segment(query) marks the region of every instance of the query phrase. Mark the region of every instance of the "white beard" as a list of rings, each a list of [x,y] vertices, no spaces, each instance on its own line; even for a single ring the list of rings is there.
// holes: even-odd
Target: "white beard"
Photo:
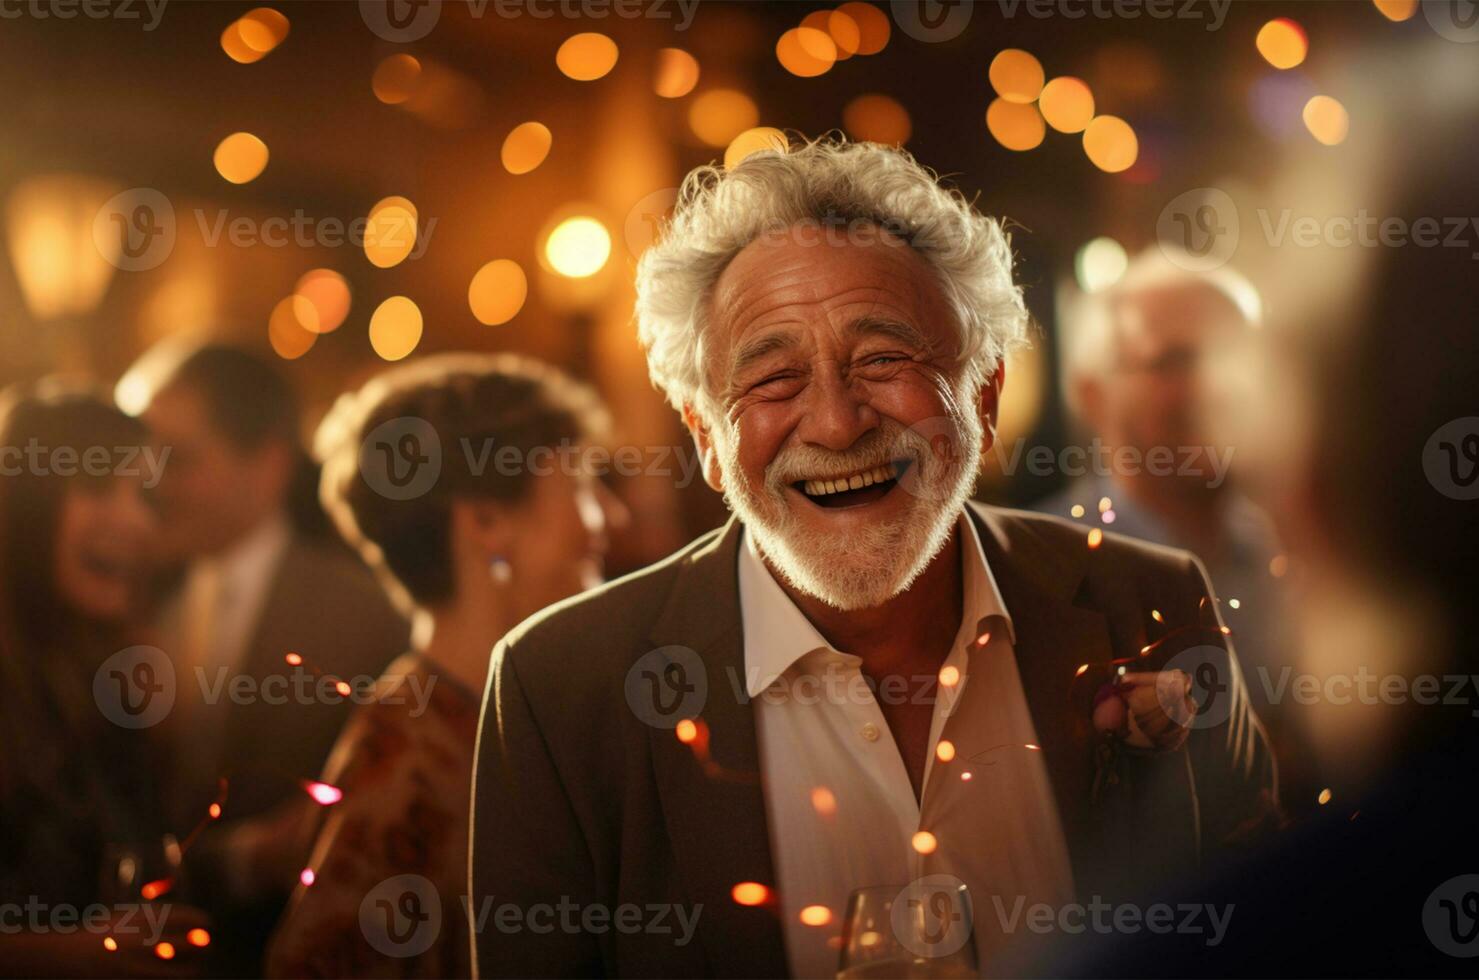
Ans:
[[[737,434],[722,422],[712,430],[725,481],[725,497],[771,565],[795,589],[842,611],[876,607],[907,590],[944,547],[974,485],[982,455],[983,425],[972,411],[962,411],[907,427],[887,419],[853,447],[839,454],[811,447],[784,448],[766,468],[765,487],[755,488],[746,483],[739,465]],[[797,522],[784,491],[792,481],[819,473],[851,472],[896,459],[914,460],[894,490],[911,495],[912,503],[901,517],[843,537],[814,533]],[[957,404],[972,405],[972,400],[962,399]]]

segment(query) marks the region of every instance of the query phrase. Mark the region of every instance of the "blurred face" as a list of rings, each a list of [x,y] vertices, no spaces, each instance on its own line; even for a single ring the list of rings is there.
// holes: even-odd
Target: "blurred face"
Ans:
[[[1104,376],[1094,380],[1085,402],[1090,423],[1109,446],[1133,446],[1143,454],[1156,447],[1169,447],[1181,460],[1182,447],[1203,447],[1210,444],[1200,422],[1199,376],[1207,352],[1217,339],[1244,322],[1233,304],[1218,292],[1206,287],[1190,284],[1136,293],[1122,299],[1112,312],[1114,361]],[[1202,486],[1214,472],[1206,459],[1200,455],[1183,476]]]
[[[994,412],[1000,375],[983,387],[968,383],[956,361],[959,328],[932,269],[915,251],[891,237],[849,244],[821,244],[799,234],[758,239],[735,257],[717,283],[710,311],[714,340],[708,363],[713,418],[687,412],[711,485],[722,491],[774,568],[795,588],[841,610],[874,607],[906,589],[946,543],[962,505],[971,492]]]
[[[53,571],[57,592],[68,606],[87,617],[102,620],[119,620],[129,615],[145,563],[144,556],[158,527],[153,512],[143,500],[142,478],[118,476],[90,484],[78,484],[65,490],[60,510]]]
[[[569,472],[566,467],[554,467],[552,473],[533,477],[528,497],[505,519],[513,531],[506,556],[511,566],[519,619],[601,583],[604,557],[608,547],[607,525],[620,505],[604,484],[590,474]]]
[[[221,551],[282,505],[285,482],[284,448],[275,445],[254,451],[237,449],[212,423],[208,406],[200,395],[184,385],[167,386],[156,395],[144,415],[158,445],[171,451],[156,493],[161,521],[159,550],[165,560],[180,560]]]

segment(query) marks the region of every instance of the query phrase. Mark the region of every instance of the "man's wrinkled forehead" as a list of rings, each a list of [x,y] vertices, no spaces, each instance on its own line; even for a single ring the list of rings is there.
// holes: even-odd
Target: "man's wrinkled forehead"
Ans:
[[[848,320],[863,316],[901,321],[924,329],[923,324],[949,312],[931,265],[905,243],[882,232],[870,240],[838,244],[812,242],[799,234],[763,237],[750,243],[735,256],[718,279],[708,304],[713,349],[725,349],[756,329],[781,324],[804,325],[846,310]]]

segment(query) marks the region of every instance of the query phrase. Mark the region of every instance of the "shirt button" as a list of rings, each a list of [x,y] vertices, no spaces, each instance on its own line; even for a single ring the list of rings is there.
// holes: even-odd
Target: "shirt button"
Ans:
[[[880,732],[877,726],[871,723],[866,723],[861,730],[863,737],[868,741],[872,742],[877,741],[880,736]]]

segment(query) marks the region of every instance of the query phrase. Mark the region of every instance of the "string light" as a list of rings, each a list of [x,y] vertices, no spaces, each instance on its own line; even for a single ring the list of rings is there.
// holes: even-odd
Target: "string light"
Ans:
[[[770,899],[770,891],[765,885],[751,881],[747,881],[735,884],[731,891],[732,898],[739,905],[753,907],[764,904]]]

